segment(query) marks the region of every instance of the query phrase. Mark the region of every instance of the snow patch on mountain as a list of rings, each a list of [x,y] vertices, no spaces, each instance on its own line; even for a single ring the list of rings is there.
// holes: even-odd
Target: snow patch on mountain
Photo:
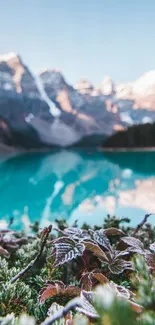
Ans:
[[[43,120],[38,117],[33,117],[26,121],[37,131],[38,136],[39,136],[41,141],[47,145],[47,144],[52,145],[56,145],[64,147],[69,146],[77,142],[81,139],[81,134],[75,131],[72,127],[67,125],[61,121],[60,120],[59,118],[54,120],[55,121],[51,124]]]
[[[138,79],[133,83],[133,91],[136,93],[142,93],[140,94],[145,95],[145,93],[147,93],[147,95],[154,93],[153,94],[155,93],[155,69],[144,74]],[[153,86],[154,88],[152,88]]]
[[[0,57],[0,61],[8,61],[17,57],[19,57],[19,55],[18,54],[14,52],[12,52],[5,54],[1,54]]]
[[[147,116],[143,118],[142,121],[143,124],[149,123],[153,123],[153,119],[150,117]]]
[[[53,116],[57,117],[61,115],[59,114],[61,114],[59,109],[57,108],[55,104],[47,95],[44,89],[44,87],[41,80],[39,76],[36,76],[35,78],[37,87],[38,87],[40,93],[43,100],[47,103],[50,108],[50,112]]]
[[[151,70],[151,71],[144,73],[141,77],[134,81],[122,84],[119,84],[115,85],[116,95],[117,98],[122,99],[124,98],[133,99],[137,98],[137,96],[145,96],[154,95],[155,97],[155,70]]]
[[[131,117],[128,113],[129,112],[124,112],[120,113],[121,122],[122,121],[132,125],[133,123],[134,125],[134,122]]]

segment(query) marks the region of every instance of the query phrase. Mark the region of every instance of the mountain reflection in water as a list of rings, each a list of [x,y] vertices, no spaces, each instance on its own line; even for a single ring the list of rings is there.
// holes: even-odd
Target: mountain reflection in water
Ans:
[[[155,153],[151,152],[141,153],[113,153],[105,154],[98,152],[73,151],[61,150],[61,151],[50,153],[42,153],[24,154],[1,162],[0,167],[0,224],[2,228],[9,221],[10,217],[14,216],[14,226],[17,230],[22,227],[22,223],[28,221],[33,222],[36,220],[40,221],[41,227],[46,226],[57,218],[64,218],[71,224],[77,219],[80,226],[84,221],[92,225],[94,224],[101,225],[105,216],[108,214],[131,218],[133,224],[137,224],[142,218],[145,213],[155,211]],[[155,217],[151,217],[150,221],[155,224]]]

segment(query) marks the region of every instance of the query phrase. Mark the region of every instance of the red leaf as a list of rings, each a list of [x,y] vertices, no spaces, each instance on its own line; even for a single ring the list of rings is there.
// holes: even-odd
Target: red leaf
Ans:
[[[108,261],[108,259],[105,253],[96,243],[89,241],[84,241],[83,244],[84,244],[86,249],[90,251],[97,257],[102,261]]]
[[[145,257],[148,265],[151,269],[155,270],[155,253],[147,252],[146,251]]]
[[[73,297],[79,296],[81,292],[81,289],[80,288],[76,286],[71,286],[71,285],[67,287],[66,287],[63,293],[63,295]]]
[[[123,271],[127,269],[131,269],[131,263],[122,259],[116,259],[112,261],[113,262],[109,264],[108,267],[110,271],[114,274],[119,274],[123,272]]]
[[[92,280],[92,276],[91,272],[86,272],[88,273],[84,273],[81,278],[82,286],[82,290],[90,291],[92,288],[93,284]]]
[[[122,286],[116,284],[116,283],[113,282],[111,283],[112,285],[115,289],[118,296],[124,299],[128,299],[126,300],[130,299],[131,294],[129,290]]]
[[[128,301],[130,305],[132,310],[138,313],[141,313],[143,311],[143,307],[141,305],[137,304],[136,303],[129,300],[130,301]]]
[[[81,301],[81,307],[77,307],[76,310],[88,316],[89,317],[93,318],[97,318],[99,316],[96,311],[93,305],[94,301],[94,293],[92,292],[84,291],[84,289],[81,293],[81,297],[80,295]]]
[[[106,276],[105,276],[101,273],[92,273],[92,277],[97,280],[100,284],[104,284],[109,282],[109,281]]]
[[[10,255],[8,251],[1,246],[0,247],[0,255],[2,255],[6,257],[9,257]]]
[[[110,227],[112,228],[108,228],[104,230],[104,232],[106,236],[118,236],[125,235],[125,233],[120,229],[116,229],[118,228]]]
[[[136,247],[137,248],[138,247],[142,249],[144,248],[142,247],[144,247],[142,242],[138,239],[134,237],[124,237],[120,239],[129,246]]]
[[[154,252],[155,252],[155,243],[153,243],[150,245],[150,249]]]
[[[96,230],[93,235],[95,241],[99,244],[105,248],[109,251],[113,250],[111,248],[110,242],[106,235],[105,234],[103,229],[99,229],[101,230]]]
[[[44,240],[47,236],[48,238],[48,236],[52,229],[52,225],[51,225],[47,227],[45,227],[45,228],[41,230],[40,235],[41,239]]]
[[[55,257],[55,261],[53,265],[53,267],[56,267],[70,261],[78,256],[82,256],[85,249],[85,247],[83,243],[78,243],[74,240],[70,238],[66,237],[61,237],[53,241],[53,243],[54,249],[53,254]]]
[[[39,297],[39,301],[41,304],[45,302],[48,299],[58,295],[66,296],[71,297],[75,297],[79,295],[81,291],[79,287],[73,286],[71,286],[65,287],[64,283],[60,281],[52,281],[51,284],[49,284],[44,288],[40,291]]]
[[[47,299],[55,296],[58,295],[64,291],[64,284],[60,281],[56,281],[54,282],[55,281],[51,282],[52,283],[48,285],[40,291],[39,297],[39,301],[40,303],[44,303]]]

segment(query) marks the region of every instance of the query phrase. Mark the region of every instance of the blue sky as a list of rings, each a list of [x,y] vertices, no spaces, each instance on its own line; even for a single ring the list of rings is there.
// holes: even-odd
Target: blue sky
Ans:
[[[22,57],[25,63],[29,65],[30,69],[36,73],[45,68],[59,68],[70,83],[74,83],[82,77],[88,77],[94,84],[98,85],[102,80],[105,75],[111,75],[116,82],[132,80],[137,78],[143,73],[151,69],[155,69],[155,0],[63,0],[2,0],[0,6],[0,52],[3,53],[11,51],[18,52]]]

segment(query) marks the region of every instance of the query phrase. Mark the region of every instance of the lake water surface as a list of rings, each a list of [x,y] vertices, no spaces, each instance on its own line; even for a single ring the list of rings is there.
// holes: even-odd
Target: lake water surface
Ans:
[[[133,225],[137,224],[143,217],[145,213],[155,211],[155,152],[135,153],[106,153],[86,151],[72,151],[63,150],[51,153],[41,153],[25,154],[8,159],[0,162],[0,226],[3,227],[9,222],[10,217],[14,216],[14,226],[17,230],[23,227],[23,223],[39,221],[41,227],[46,226],[57,218],[65,218],[71,224],[77,219],[79,225],[85,222],[91,224],[102,225],[104,218],[107,214],[116,215],[122,217],[130,217]],[[152,216],[150,220],[155,225],[155,216]]]

